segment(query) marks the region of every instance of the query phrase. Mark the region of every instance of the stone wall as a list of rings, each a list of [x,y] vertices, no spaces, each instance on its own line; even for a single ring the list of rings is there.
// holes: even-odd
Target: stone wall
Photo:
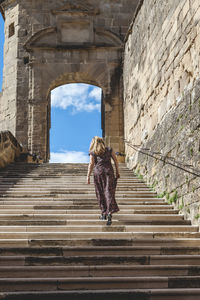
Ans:
[[[142,148],[147,148],[154,152],[159,153],[164,157],[181,162],[185,165],[191,165],[200,171],[200,4],[199,0],[169,0],[164,3],[159,0],[144,0],[141,9],[133,23],[126,40],[124,64],[124,102],[125,124],[125,138],[133,144],[138,145]],[[126,150],[126,159],[129,167],[134,169],[141,175],[160,193],[165,196],[168,201],[172,203],[184,213],[186,217],[196,223],[200,222],[200,181],[198,177],[157,159],[137,152],[127,145]]]
[[[17,41],[18,37],[18,17],[19,13],[18,12],[19,6],[9,2],[8,8],[5,15],[5,33],[4,54],[4,58],[3,81],[3,97],[0,98],[0,130],[7,130],[11,131],[14,136],[16,133],[16,99],[17,79],[18,49],[18,45]]]
[[[19,157],[22,152],[22,148],[17,141],[13,135],[8,131],[4,131],[0,132],[0,168],[2,168],[11,163],[12,162],[14,162],[17,157]]]

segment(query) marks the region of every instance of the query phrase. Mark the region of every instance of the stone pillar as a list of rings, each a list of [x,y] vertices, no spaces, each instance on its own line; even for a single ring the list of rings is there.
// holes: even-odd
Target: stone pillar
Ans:
[[[114,151],[123,154],[124,152],[124,145],[123,124],[123,117],[122,100],[116,97],[112,98],[108,94],[104,99],[104,103],[105,135],[105,141],[108,146],[112,147]],[[118,156],[118,161],[120,162],[124,162],[124,157],[119,155]]]
[[[48,161],[48,150],[47,148],[49,144],[47,140],[48,140],[48,136],[47,134],[48,130],[47,121],[47,115],[48,111],[47,107],[47,101],[42,99],[33,99],[29,104],[29,128],[28,132],[29,138],[29,142],[28,147],[31,154],[35,154],[39,156],[44,162]]]

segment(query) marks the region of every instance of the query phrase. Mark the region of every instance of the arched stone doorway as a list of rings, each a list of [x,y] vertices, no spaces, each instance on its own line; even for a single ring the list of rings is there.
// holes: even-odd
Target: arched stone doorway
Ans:
[[[107,84],[110,72],[106,72],[104,68],[100,71],[97,65],[90,69],[91,75],[86,72],[62,72],[68,65],[61,66],[56,70],[56,65],[47,65],[41,74],[41,68],[34,67],[34,80],[36,88],[33,99],[40,99],[36,102],[35,100],[29,102],[29,115],[28,120],[30,120],[28,127],[28,134],[29,140],[28,148],[33,153],[37,153],[47,162],[49,158],[49,141],[50,119],[50,98],[51,92],[54,88],[64,84],[80,82],[98,86],[102,89],[102,104],[101,108],[102,122],[102,134],[107,144],[111,146],[117,151],[123,151],[123,116],[122,97],[120,100],[119,96],[121,93],[120,84],[116,85],[113,92]],[[39,119],[39,123],[35,121]],[[42,97],[38,98],[40,94]],[[88,66],[84,67],[88,69]]]
[[[40,156],[44,161],[48,161],[49,155],[49,145],[48,141],[49,129],[49,103],[50,91],[57,86],[68,83],[81,82],[96,85],[102,88],[103,94],[102,99],[102,114],[103,134],[108,145],[120,152],[124,152],[123,133],[123,107],[122,74],[122,63],[124,46],[123,41],[133,15],[139,0],[119,0],[115,2],[111,0],[102,1],[88,0],[66,0],[50,1],[46,0],[38,1],[26,0],[28,1],[15,0],[11,2],[0,0],[0,10],[5,19],[5,37],[3,95],[3,103],[0,107],[0,111],[3,121],[0,121],[0,130],[10,130],[27,150]],[[7,83],[12,82],[12,87]],[[8,71],[12,68],[12,74]]]

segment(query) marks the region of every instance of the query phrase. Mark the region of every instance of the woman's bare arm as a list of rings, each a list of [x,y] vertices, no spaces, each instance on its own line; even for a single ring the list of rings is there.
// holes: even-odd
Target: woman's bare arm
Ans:
[[[114,161],[116,172],[116,177],[119,178],[120,178],[119,167],[118,163],[117,158],[113,150],[112,151],[112,157]]]
[[[88,166],[87,181],[88,184],[90,184],[90,178],[94,165],[94,158],[90,153],[90,162]]]

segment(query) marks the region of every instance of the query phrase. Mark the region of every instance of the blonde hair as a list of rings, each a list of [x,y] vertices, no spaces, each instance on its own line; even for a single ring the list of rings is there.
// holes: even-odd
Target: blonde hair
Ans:
[[[92,152],[96,155],[99,155],[100,156],[104,154],[105,152],[105,144],[103,139],[97,136],[93,137],[93,138],[90,145],[90,152]]]

